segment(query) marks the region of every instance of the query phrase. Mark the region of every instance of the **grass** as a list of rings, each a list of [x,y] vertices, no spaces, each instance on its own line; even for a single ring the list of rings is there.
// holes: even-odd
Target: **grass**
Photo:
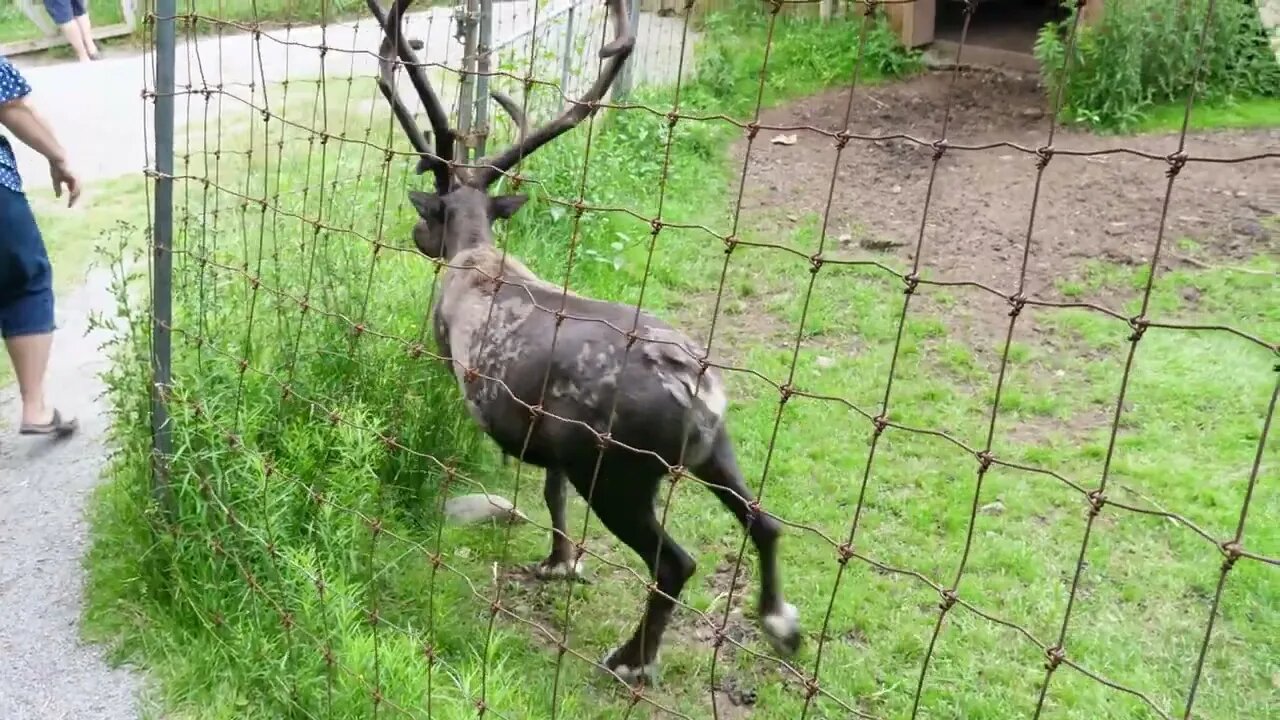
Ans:
[[[474,717],[478,701],[500,717],[626,717],[631,696],[572,653],[557,670],[555,641],[503,613],[490,625],[489,600],[554,634],[569,616],[569,648],[593,660],[629,632],[644,593],[640,561],[593,522],[588,527],[590,586],[535,585],[511,570],[546,555],[548,535],[538,528],[453,527],[441,521],[440,502],[477,482],[516,501],[545,527],[537,476],[504,468],[458,406],[452,378],[425,354],[434,268],[409,248],[404,166],[361,143],[386,140],[387,118],[348,118],[351,99],[320,118],[302,101],[282,112],[336,136],[321,146],[310,133],[226,135],[223,152],[211,184],[184,183],[175,311],[174,519],[161,518],[150,492],[145,313],[125,311],[110,382],[115,456],[94,504],[88,630],[158,679],[156,705],[175,717],[361,717],[377,711],[412,717]],[[725,256],[734,176],[723,155],[740,131],[724,122],[681,120],[669,131],[663,116],[634,109],[595,123],[581,220],[565,206],[579,197],[588,132],[582,127],[528,161],[533,199],[498,239],[547,278],[600,298],[643,303],[705,337],[726,256],[728,263],[717,346],[755,374],[730,372],[732,426],[742,465],[769,511],[805,527],[788,530],[781,549],[786,588],[809,633],[794,667],[812,673],[819,630],[829,605],[819,697],[809,717],[849,717],[841,702],[877,717],[908,717],[941,598],[907,569],[944,586],[954,578],[971,537],[959,597],[1053,644],[1061,627],[1087,517],[1085,498],[1054,477],[998,464],[980,477],[975,457],[940,436],[886,429],[867,468],[873,425],[850,406],[875,414],[894,364],[889,419],[908,426],[938,429],[974,448],[984,446],[1003,332],[965,314],[977,298],[961,288],[922,287],[899,332],[902,280],[878,270],[826,264],[814,277],[806,259],[744,244]],[[1138,345],[1110,472],[1107,499],[1178,514],[1220,540],[1233,534],[1275,376],[1275,353],[1225,332],[1150,328]],[[1107,505],[1097,517],[1066,640],[1068,658],[1147,696],[1163,711],[1180,717],[1222,560],[1214,545],[1176,522]],[[1050,469],[1088,489],[1099,483],[1131,328],[1095,311],[1031,309],[1015,331],[991,449],[1004,462]],[[730,613],[730,636],[761,652],[752,611],[755,571],[748,551],[743,588],[726,597],[742,533],[706,491],[686,482],[673,486],[671,533],[700,561],[664,647],[664,683],[644,696],[693,717],[710,717],[711,643],[697,616]],[[944,621],[919,698],[924,717],[1003,718],[1032,711],[1043,675],[1044,652],[1022,635],[959,606]],[[1196,705],[1201,717],[1270,717],[1280,709],[1272,640],[1280,626],[1280,588],[1274,568],[1243,558],[1229,574]],[[1276,276],[1223,269],[1157,277],[1150,317],[1243,327],[1272,342],[1280,335]],[[684,111],[751,116],[766,29],[759,19],[714,18],[699,53],[700,75],[680,93]],[[776,29],[764,97],[775,103],[847,78],[858,41],[849,26],[788,22]],[[805,690],[772,663],[725,646],[715,672],[720,687],[754,694],[752,709],[722,707],[719,717],[798,718]],[[1149,718],[1145,703],[1062,666],[1048,687],[1047,718]],[[1271,481],[1280,451],[1269,445],[1242,545],[1254,553],[1280,556],[1280,495]],[[1103,292],[1131,302],[1142,271],[1099,263],[1061,289],[1085,300]],[[767,217],[744,217],[740,237],[816,249],[818,218],[804,216],[781,228]],[[879,28],[869,39],[869,83],[915,67]],[[855,549],[880,565],[851,560],[837,586],[838,543],[863,496]],[[849,404],[796,395],[780,407],[778,384],[793,386]],[[635,100],[663,109],[670,89],[643,91]],[[659,212],[665,222],[713,229],[652,228],[641,219]],[[570,503],[572,533],[585,528],[582,502]],[[1275,258],[1258,258],[1254,270],[1278,270]]]
[[[1232,102],[1194,106],[1189,129],[1198,130],[1236,128],[1259,128],[1280,126],[1280,98],[1251,98]],[[1175,132],[1181,129],[1186,107],[1185,102],[1160,105],[1150,109],[1135,128],[1137,132]]]

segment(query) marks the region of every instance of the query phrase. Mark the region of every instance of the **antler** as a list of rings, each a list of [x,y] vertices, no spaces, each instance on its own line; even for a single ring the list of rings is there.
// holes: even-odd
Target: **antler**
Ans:
[[[378,0],[367,0],[367,5],[383,29],[384,36],[379,49],[379,89],[390,104],[397,119],[420,157],[416,170],[419,175],[430,169],[434,174],[437,192],[443,194],[451,188],[451,164],[453,157],[454,133],[449,127],[447,114],[403,34],[402,22],[405,11],[414,0],[394,0],[390,13],[384,12]],[[408,72],[411,82],[423,103],[435,136],[433,149],[431,134],[421,130],[410,111],[396,93],[393,76],[396,55]]]
[[[474,187],[488,188],[524,157],[534,152],[560,135],[572,129],[598,109],[597,105],[614,81],[634,48],[635,37],[631,28],[625,0],[607,0],[616,30],[615,40],[599,50],[600,58],[608,59],[601,74],[585,94],[558,118],[530,133],[526,133],[525,118],[510,98],[500,93],[492,93],[493,98],[511,115],[520,130],[520,141],[500,154],[479,159],[467,183]]]

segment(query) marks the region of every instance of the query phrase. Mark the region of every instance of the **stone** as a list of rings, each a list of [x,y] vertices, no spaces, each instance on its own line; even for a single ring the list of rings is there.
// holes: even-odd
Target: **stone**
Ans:
[[[446,501],[444,508],[445,515],[451,521],[462,524],[473,524],[487,520],[491,520],[501,523],[519,523],[528,522],[529,518],[508,500],[496,495],[480,493],[456,496]]]

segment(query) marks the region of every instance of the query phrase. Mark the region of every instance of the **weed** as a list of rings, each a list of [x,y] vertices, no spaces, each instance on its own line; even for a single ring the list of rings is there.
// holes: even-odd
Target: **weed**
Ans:
[[[1154,107],[1169,104],[1183,106],[1194,85],[1198,103],[1218,104],[1258,97],[1273,98],[1280,96],[1280,70],[1255,6],[1242,0],[1167,2],[1163,0],[1138,0],[1110,5],[1097,25],[1080,25],[1072,58],[1066,58],[1068,35],[1076,22],[1076,3],[1063,3],[1070,8],[1068,18],[1041,28],[1034,50],[1052,90],[1065,85],[1063,112],[1066,119],[1103,128],[1127,130],[1139,125]]]

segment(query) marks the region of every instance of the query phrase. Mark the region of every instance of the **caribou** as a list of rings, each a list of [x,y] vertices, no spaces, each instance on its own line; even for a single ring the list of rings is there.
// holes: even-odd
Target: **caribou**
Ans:
[[[530,131],[520,107],[499,91],[491,96],[512,118],[520,136],[512,146],[472,163],[454,162],[455,131],[400,26],[411,0],[395,0],[388,12],[375,0],[366,0],[383,29],[378,85],[418,156],[417,174],[432,173],[435,192],[410,190],[407,197],[419,215],[411,239],[421,253],[444,264],[431,314],[434,341],[455,377],[469,415],[506,455],[545,471],[544,498],[552,523],[550,554],[535,566],[539,578],[578,578],[582,570],[581,552],[567,535],[566,484],[571,484],[609,531],[641,557],[653,580],[643,615],[630,638],[605,656],[601,664],[629,683],[654,681],[662,637],[684,585],[695,572],[695,561],[668,533],[656,514],[657,492],[665,476],[689,473],[707,486],[749,534],[759,559],[758,619],[774,650],[787,657],[799,649],[801,635],[796,607],[785,601],[776,557],[781,523],[762,510],[744,481],[726,423],[728,397],[722,376],[690,338],[657,317],[634,307],[580,296],[540,278],[521,261],[494,245],[494,221],[511,218],[528,201],[526,194],[490,194],[493,185],[523,159],[593,115],[632,52],[635,41],[624,0],[606,0],[615,37],[600,49],[603,70],[585,94],[555,119]],[[397,93],[393,72],[402,65],[425,109],[432,131],[424,132]]]

